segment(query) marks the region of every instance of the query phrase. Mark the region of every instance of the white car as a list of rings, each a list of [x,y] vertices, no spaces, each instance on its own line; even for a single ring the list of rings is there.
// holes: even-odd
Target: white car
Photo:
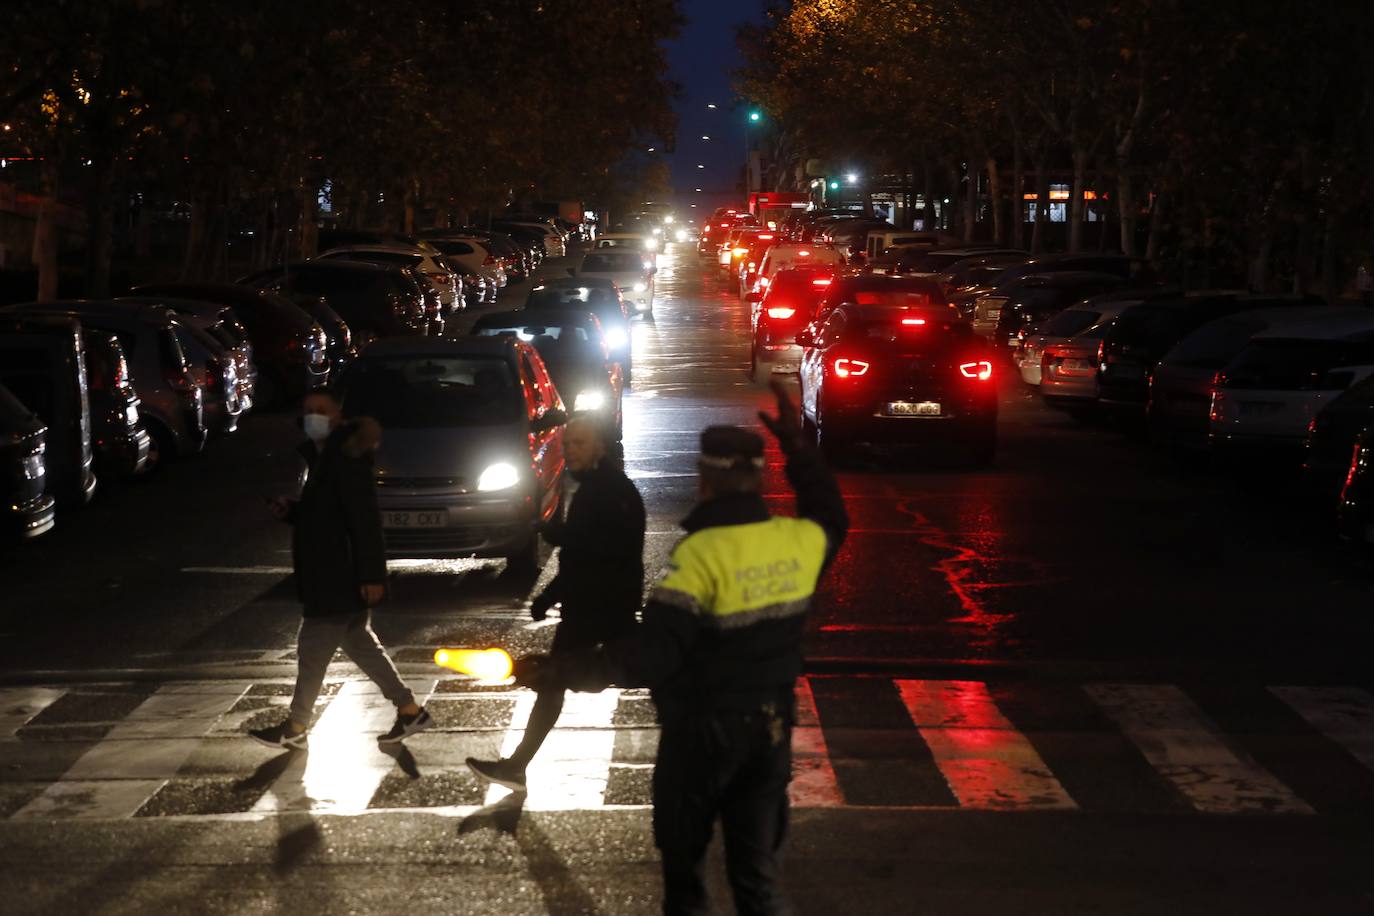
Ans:
[[[767,251],[759,267],[753,290],[761,292],[767,287],[773,277],[778,271],[789,268],[802,268],[810,266],[842,266],[846,263],[843,253],[832,246],[807,243],[785,243],[772,246]]]
[[[565,257],[567,252],[565,240],[561,232],[554,226],[548,223],[536,221],[516,220],[508,220],[511,225],[528,227],[544,233],[544,240],[545,256],[550,257]]]
[[[366,261],[372,263],[417,267],[439,299],[445,315],[464,308],[465,304],[460,294],[460,283],[457,273],[445,262],[443,253],[427,241],[413,246],[402,243],[359,244],[332,248],[318,254],[317,259],[337,259]]]
[[[1225,451],[1248,447],[1287,447],[1297,452],[1315,415],[1349,387],[1374,373],[1374,311],[1354,306],[1338,318],[1326,312],[1319,318],[1303,318],[1276,324],[1254,335],[1244,349],[1219,372],[1213,388],[1209,422],[1209,443],[1214,450]]]
[[[607,232],[598,237],[594,245],[595,249],[628,247],[643,252],[657,252],[660,247],[659,239],[653,235],[647,236],[640,233],[618,232]]]
[[[508,284],[504,261],[493,253],[482,239],[473,236],[455,235],[429,239],[428,241],[442,252],[446,258],[459,263],[481,276],[490,284],[494,283],[499,290]]]
[[[1040,387],[1042,379],[1042,357],[1049,347],[1067,342],[1076,335],[1101,322],[1109,321],[1126,309],[1143,301],[1143,297],[1127,298],[1112,298],[1113,294],[1095,297],[1065,309],[1049,319],[1027,338],[1014,357],[1023,382],[1034,387]]]
[[[654,279],[657,269],[644,252],[613,248],[592,251],[584,255],[579,266],[568,271],[574,277],[602,277],[612,280],[621,291],[625,302],[633,309],[633,313],[649,318],[653,317]]]

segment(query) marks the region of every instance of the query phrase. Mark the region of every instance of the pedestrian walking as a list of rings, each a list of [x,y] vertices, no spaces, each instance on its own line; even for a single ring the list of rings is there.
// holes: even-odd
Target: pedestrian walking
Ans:
[[[801,642],[805,617],[820,576],[836,554],[849,525],[839,488],[815,450],[802,444],[797,412],[781,383],[774,383],[778,415],[759,414],[786,457],[786,475],[796,494],[798,518],[771,516],[763,497],[764,441],[743,428],[716,426],[703,431],[698,467],[699,502],[682,524],[687,533],[672,552],[666,572],[651,593],[640,622],[619,640],[594,650],[522,659],[516,669],[517,682],[541,690],[555,686],[597,691],[611,685],[651,687],[661,729],[653,783],[653,826],[664,874],[663,912],[672,916],[709,912],[702,866],[716,820],[722,821],[728,877],[739,914],[777,914],[786,911],[780,884],[780,852],[787,826],[795,681],[801,672]]]
[[[273,515],[293,525],[292,549],[294,574],[303,615],[298,637],[297,679],[288,718],[279,724],[248,732],[252,738],[270,747],[305,749],[309,727],[329,662],[339,648],[381,689],[382,695],[397,707],[397,718],[391,730],[377,738],[381,744],[396,743],[433,723],[401,678],[370,625],[371,609],[385,597],[385,549],[374,483],[373,454],[382,437],[379,423],[367,417],[344,420],[338,399],[328,392],[311,392],[304,401],[302,423],[307,440],[298,448],[307,468],[305,482],[298,499],[277,498],[271,501]]]
[[[621,459],[604,426],[588,418],[574,418],[564,430],[564,449],[569,473],[578,485],[564,521],[557,520],[543,529],[544,539],[560,549],[557,575],[531,603],[531,616],[542,621],[551,607],[560,606],[561,617],[553,638],[551,653],[558,656],[596,646],[624,635],[633,625],[642,600],[644,582],[643,559],[646,518],[642,497],[624,472]],[[467,765],[477,776],[520,792],[526,790],[526,769],[562,712],[565,690],[559,685],[539,691],[521,742],[510,757],[496,761],[467,757]]]

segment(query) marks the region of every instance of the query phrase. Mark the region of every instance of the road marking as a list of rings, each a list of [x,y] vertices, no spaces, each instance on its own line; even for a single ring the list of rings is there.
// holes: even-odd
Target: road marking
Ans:
[[[364,813],[383,779],[396,766],[396,760],[379,749],[376,736],[388,730],[395,720],[396,708],[381,693],[377,685],[369,680],[345,682],[309,732],[307,752],[289,752],[294,755],[288,766],[251,809],[260,813],[303,811],[348,815]],[[437,681],[432,678],[409,682],[421,706],[433,691]]]
[[[65,690],[43,687],[0,688],[0,739],[14,737],[21,728],[64,694]]]
[[[614,715],[622,692],[617,689],[608,689],[597,693],[566,692],[563,709],[556,727],[551,731],[525,772],[529,793],[525,810],[570,810],[603,807],[615,741]],[[500,751],[502,759],[514,752],[523,737],[536,694],[526,689],[517,696],[510,725]],[[509,794],[509,790],[492,784],[488,789],[485,804],[492,804]]]
[[[1004,717],[982,682],[960,681],[898,680],[894,682],[913,722],[930,749],[935,763],[962,807],[983,810],[1012,809],[1073,809],[1078,807],[1050,771],[1029,740]]]
[[[1367,691],[1351,687],[1314,687],[1280,686],[1269,688],[1273,693],[1295,710],[1311,725],[1343,747],[1364,766],[1374,770],[1374,697]]]
[[[103,739],[79,758],[58,781],[49,785],[44,792],[15,814],[15,818],[129,818],[176,773],[223,714],[228,711],[249,688],[245,682],[196,682],[167,684],[156,691],[114,727]]]
[[[223,574],[236,575],[286,575],[294,572],[291,566],[277,566],[257,565],[255,566],[233,567],[208,567],[197,566],[183,567],[180,572],[187,573]]]
[[[799,678],[795,689],[797,719],[792,735],[792,780],[789,786],[789,795],[792,807],[828,807],[843,806],[844,800],[829,754],[810,683],[806,678]]]
[[[1206,813],[1314,813],[1310,807],[1250,756],[1226,744],[1218,728],[1177,685],[1169,685],[1094,684],[1083,687],[1090,697],[1110,716],[1156,770],[1171,782],[1197,810]]]

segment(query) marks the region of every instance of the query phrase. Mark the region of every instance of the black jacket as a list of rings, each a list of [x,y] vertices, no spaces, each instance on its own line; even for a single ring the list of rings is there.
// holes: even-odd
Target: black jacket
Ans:
[[[581,475],[565,521],[546,526],[543,537],[552,545],[560,548],[557,574],[542,594],[547,603],[562,602],[562,625],[595,643],[617,636],[633,624],[642,601],[644,575],[643,566],[646,514],[640,493],[613,458],[606,458],[593,470]]]
[[[366,609],[361,593],[361,585],[386,583],[385,547],[374,482],[373,451],[380,442],[381,426],[368,417],[343,422],[325,441],[321,449],[309,440],[298,449],[308,465],[308,475],[300,496],[287,517],[293,525],[292,551],[296,584],[305,617],[354,614]]]
[[[554,678],[577,690],[599,690],[611,684],[629,687],[650,686],[661,720],[716,709],[752,709],[764,704],[776,704],[790,716],[795,679],[802,669],[801,641],[805,617],[765,621],[733,633],[727,642],[693,610],[651,598],[644,608],[642,621],[623,637],[594,652],[579,653],[556,662]],[[833,561],[848,531],[848,517],[838,485],[814,448],[788,448],[786,474],[797,495],[797,515],[817,522],[826,534],[824,569]],[[682,523],[689,534],[709,527],[744,524],[769,518],[764,500],[757,496],[730,496],[700,504]]]

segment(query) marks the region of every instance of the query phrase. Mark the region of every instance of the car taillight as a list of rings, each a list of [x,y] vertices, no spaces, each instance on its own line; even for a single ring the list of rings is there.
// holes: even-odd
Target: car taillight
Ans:
[[[1100,365],[1105,361],[1106,345],[1106,341],[1104,340],[1099,342],[1097,353],[1097,361]]]
[[[816,278],[812,280],[812,285],[816,287],[828,287],[832,282],[832,278]]]
[[[767,308],[767,313],[770,318],[783,320],[791,318],[796,312],[795,308],[781,306]]]
[[[115,370],[114,387],[122,389],[129,386],[129,374],[127,362],[123,355],[120,355],[115,365]]]
[[[991,378],[993,368],[990,361],[984,360],[960,364],[959,369],[962,376],[969,379],[973,379],[985,381]]]
[[[860,377],[866,375],[870,367],[870,362],[849,358],[837,358],[833,364],[833,369],[836,376],[840,378]]]
[[[450,282],[450,276],[448,273],[441,271],[424,271],[424,275],[431,280],[437,283],[446,283]]]
[[[903,318],[901,321],[901,325],[908,327],[924,326],[926,323],[924,319],[918,318]]]

